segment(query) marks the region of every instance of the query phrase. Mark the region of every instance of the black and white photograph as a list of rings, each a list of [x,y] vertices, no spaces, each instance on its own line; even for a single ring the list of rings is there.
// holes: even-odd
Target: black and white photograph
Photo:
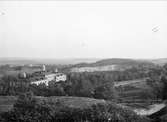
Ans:
[[[0,0],[0,122],[167,122],[167,0]]]

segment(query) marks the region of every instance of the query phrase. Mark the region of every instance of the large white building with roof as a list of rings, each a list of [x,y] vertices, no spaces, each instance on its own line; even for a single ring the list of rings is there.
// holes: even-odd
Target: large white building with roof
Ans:
[[[33,81],[32,80],[31,84],[35,84],[38,85],[43,83],[48,86],[49,82],[51,81],[55,81],[55,83],[58,82],[63,82],[67,80],[67,76],[63,73],[52,73],[50,74],[46,74],[44,79]]]
[[[67,80],[67,78],[66,74],[62,73],[58,73],[58,71],[56,68],[56,72],[52,73],[53,72],[43,72],[44,74],[44,78],[39,80],[32,81],[31,84],[35,84],[38,85],[43,83],[48,86],[48,85],[50,81],[59,82],[63,82]],[[44,70],[42,71],[46,70],[44,67],[44,65],[42,70]]]

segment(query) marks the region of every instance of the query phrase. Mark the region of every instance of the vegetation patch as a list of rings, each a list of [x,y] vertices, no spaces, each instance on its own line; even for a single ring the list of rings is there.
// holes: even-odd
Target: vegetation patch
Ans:
[[[32,95],[28,93],[28,94],[20,96],[17,101],[14,105],[14,107],[10,112],[6,112],[1,114],[0,119],[5,122],[12,121],[18,122],[19,121],[25,122],[40,121],[53,121],[68,122],[66,121],[75,122],[151,122],[148,118],[136,115],[134,112],[126,108],[121,107],[114,103],[110,102],[105,102],[101,100],[90,99],[84,98],[67,98],[69,97],[60,98],[56,99],[52,98],[54,100],[50,101],[50,98],[35,98],[31,96]],[[63,100],[71,101],[73,105],[68,106],[61,102],[63,101],[66,102]],[[88,107],[84,107],[83,105],[75,107],[74,105],[78,100],[79,104],[84,104]]]

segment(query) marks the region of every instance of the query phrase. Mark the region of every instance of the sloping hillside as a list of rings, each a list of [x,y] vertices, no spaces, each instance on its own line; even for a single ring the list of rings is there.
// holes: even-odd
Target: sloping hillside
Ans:
[[[31,64],[39,64],[39,62],[34,60],[27,59],[17,58],[0,58],[0,65],[10,64],[11,65],[18,65]]]
[[[146,61],[138,60],[128,59],[114,58],[112,59],[106,59],[98,61],[93,65],[95,65],[99,66],[108,65],[114,65],[112,64],[119,65],[142,65],[140,64],[147,65],[151,65],[151,63]]]
[[[68,121],[75,122],[102,122],[100,121],[107,122],[137,122],[150,122],[149,119],[143,116],[139,116],[134,112],[130,109],[126,107],[124,107],[115,103],[107,101],[94,99],[90,98],[76,97],[36,97],[36,100],[32,98],[28,99],[27,100],[27,97],[19,99],[15,105],[15,109],[7,113],[1,113],[0,120],[11,121],[11,120],[28,122],[35,121],[59,121],[64,122]]]
[[[148,61],[138,60],[128,59],[124,59],[114,58],[112,59],[106,59],[98,61],[94,63],[83,63],[74,65],[71,69],[71,72],[86,72],[84,71],[88,72],[101,71],[120,71],[134,67],[145,67],[143,68],[153,67],[154,65],[154,64]]]
[[[114,58],[110,58],[112,59],[105,59],[97,61],[94,63],[81,63],[74,65],[77,67],[89,66],[91,67],[95,66],[93,67],[98,66],[113,65],[152,65],[154,64],[149,61],[140,60],[128,59]]]
[[[46,101],[55,103],[58,102],[65,106],[75,108],[86,108],[91,106],[95,104],[102,103],[106,104],[106,101],[104,100],[90,98],[84,97],[77,97],[67,96],[69,97],[65,96],[54,96],[50,97],[35,97],[39,100],[46,100]]]

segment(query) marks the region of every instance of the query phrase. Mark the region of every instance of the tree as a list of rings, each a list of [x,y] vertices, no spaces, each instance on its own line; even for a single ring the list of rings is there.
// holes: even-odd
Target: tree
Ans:
[[[95,89],[94,93],[94,97],[98,99],[103,99],[112,100],[116,99],[116,95],[117,97],[116,92],[112,83],[108,83],[106,84],[105,84],[96,88]]]
[[[38,101],[35,97],[34,99],[32,92],[28,92],[28,93],[20,95],[17,101],[14,105],[14,106],[13,110],[9,112],[4,114],[2,117],[5,121],[23,122],[42,121],[51,121],[51,120],[54,116],[54,111],[53,113],[54,108],[46,102],[43,100]]]

